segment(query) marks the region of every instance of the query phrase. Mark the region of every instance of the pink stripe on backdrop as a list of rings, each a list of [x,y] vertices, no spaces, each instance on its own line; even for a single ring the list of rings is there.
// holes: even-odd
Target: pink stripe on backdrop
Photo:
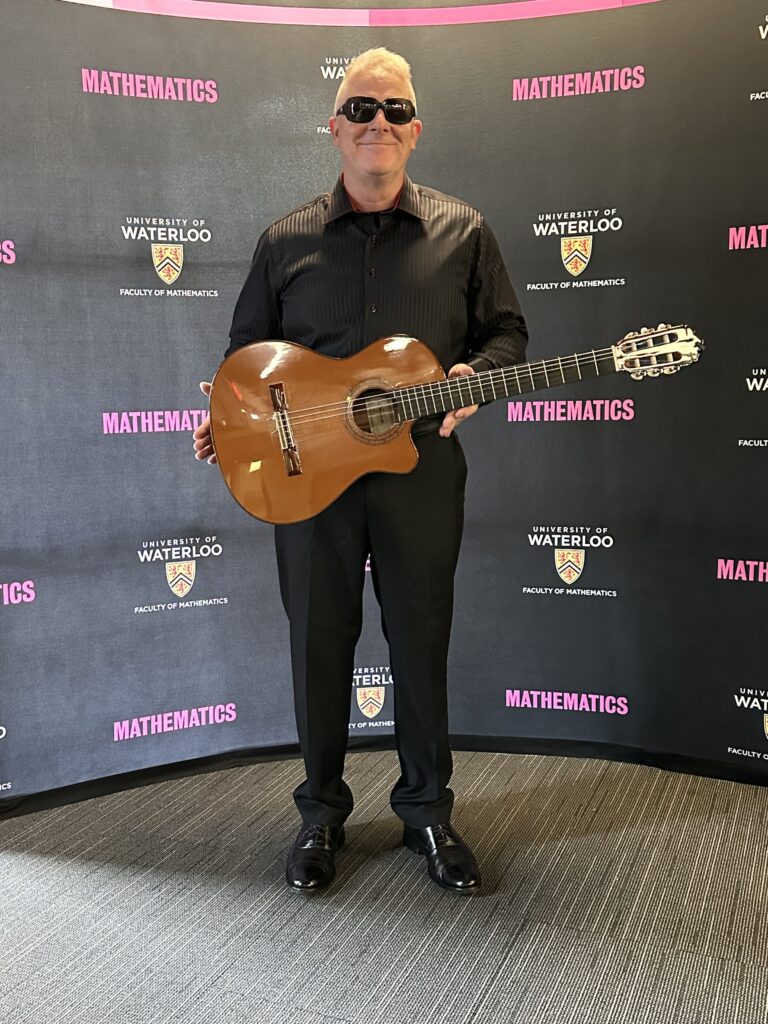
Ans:
[[[601,11],[658,2],[663,0],[521,0],[517,2],[455,7],[430,7],[403,9],[354,9],[299,7],[293,8],[273,5],[228,3],[211,0],[112,0],[113,9],[125,11],[195,19],[270,24],[326,26],[377,27],[433,26],[511,21]]]
[[[126,11],[195,19],[270,24],[324,26],[359,26],[366,27],[370,25],[369,10],[307,8],[290,8],[268,5],[239,4],[198,0],[112,0],[113,9]]]
[[[661,0],[522,0],[518,2],[448,8],[372,9],[370,13],[370,25],[378,27],[431,26],[512,21],[599,11],[656,2]]]

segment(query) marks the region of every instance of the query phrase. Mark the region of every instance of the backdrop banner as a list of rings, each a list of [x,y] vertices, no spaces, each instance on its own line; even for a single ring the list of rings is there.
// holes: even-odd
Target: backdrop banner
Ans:
[[[0,243],[3,500],[0,539],[0,815],[132,780],[296,750],[286,619],[279,600],[272,528],[249,517],[229,496],[217,468],[194,460],[191,433],[207,413],[197,382],[210,379],[226,350],[232,312],[259,234],[275,219],[335,184],[340,164],[326,124],[347,63],[364,48],[386,44],[411,62],[424,132],[408,169],[413,179],[477,205],[497,235],[531,330],[531,360],[609,346],[641,327],[688,322],[707,343],[701,362],[675,375],[637,381],[622,373],[493,403],[459,429],[470,469],[451,658],[451,729],[457,747],[605,755],[761,783],[768,778],[768,688],[761,669],[768,577],[761,469],[768,444],[768,363],[762,331],[768,312],[765,120],[768,109],[768,3],[764,0],[587,0],[432,6],[288,3],[277,7],[115,0],[97,5],[43,0],[1,0],[0,81],[5,108]],[[392,744],[392,678],[371,581],[351,689],[350,734],[357,746]]]

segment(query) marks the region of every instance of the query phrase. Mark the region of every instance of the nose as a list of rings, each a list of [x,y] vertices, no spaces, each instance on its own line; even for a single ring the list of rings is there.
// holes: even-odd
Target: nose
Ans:
[[[374,127],[378,129],[387,128],[390,126],[385,117],[383,109],[379,108],[376,113],[376,114],[371,123],[371,127]]]

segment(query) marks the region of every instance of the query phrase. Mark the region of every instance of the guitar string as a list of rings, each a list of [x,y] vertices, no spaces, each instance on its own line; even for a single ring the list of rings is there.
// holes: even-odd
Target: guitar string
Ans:
[[[390,429],[404,423],[413,423],[426,417],[439,416],[478,404],[467,400],[465,396],[459,395],[461,402],[441,408],[442,403],[439,398],[427,401],[424,396],[415,397],[410,401],[400,402],[396,405],[387,401],[369,402],[367,408],[361,402],[359,411],[367,413],[397,409],[397,417],[386,429]],[[337,424],[345,419],[346,407],[339,410],[302,417],[289,417],[288,423],[291,431],[297,436],[306,437],[313,428],[321,429],[324,421]],[[534,394],[542,388],[526,391],[512,391],[508,394],[498,394],[495,398],[516,398]],[[279,429],[272,419],[270,426],[273,432],[277,433]],[[561,386],[561,382],[553,383],[549,387]],[[355,410],[351,412],[353,419]]]
[[[406,423],[412,423],[426,416],[441,415],[447,412],[466,407],[466,405],[455,405],[450,409],[430,410],[428,397],[425,393],[417,394],[417,388],[434,386],[426,383],[426,385],[411,385],[393,392],[383,393],[375,399],[359,399],[359,407],[371,411],[393,408],[389,397],[400,397],[403,391],[411,390],[413,398],[407,400],[411,413],[416,406],[417,414],[398,419],[388,429]],[[320,413],[307,414],[309,410],[299,410],[295,413],[288,412],[288,426],[295,439],[309,436],[302,428],[309,423],[312,427],[324,420],[337,423],[351,405],[358,401],[353,399],[352,403],[343,402],[332,405],[315,407]],[[507,398],[530,394],[538,391],[568,383],[564,380],[560,381],[549,381],[545,384],[540,381],[527,391],[519,387],[520,377],[516,376],[515,381],[518,385],[517,394],[513,390],[503,395],[494,395],[494,399],[503,397]],[[443,385],[456,383],[457,378],[447,378],[439,383],[438,401],[443,399],[446,393],[443,389]],[[537,366],[530,364],[514,364],[515,370],[534,368],[536,373],[540,373],[543,362]],[[274,417],[270,417],[270,432],[275,436],[281,430],[274,421]],[[499,374],[504,370],[508,375],[512,366],[485,372],[489,374]],[[567,358],[561,357],[558,365],[567,368],[575,364],[569,363]],[[601,358],[612,349],[595,350],[595,356]],[[533,380],[533,373],[522,374],[522,381]],[[452,399],[457,396],[450,385],[447,394]],[[407,412],[405,400],[401,400],[402,412]],[[426,411],[419,410],[419,403],[426,405]],[[465,397],[459,389],[458,396],[463,401]],[[436,407],[436,400],[432,398],[432,405]],[[488,377],[483,377],[484,381],[488,382]],[[597,375],[587,379],[596,379]]]
[[[593,359],[601,358],[612,352],[612,347],[587,353],[551,360],[542,360],[537,363],[515,364],[507,367],[497,368],[474,375],[464,375],[443,379],[437,382],[407,385],[403,388],[381,393],[374,399],[355,399],[311,407],[287,411],[291,426],[337,417],[357,401],[372,411],[390,407],[391,400],[411,390],[413,403],[428,402],[427,393],[415,394],[417,389],[429,388],[438,396],[447,395],[462,398],[460,381],[473,382],[483,388],[502,382],[516,383],[521,378],[528,381],[535,374],[543,373],[548,377],[547,369],[557,371],[561,368],[577,367],[588,369]],[[557,381],[555,385],[547,385],[526,391],[520,389],[519,394],[528,394],[535,390],[544,390],[548,386],[558,386],[567,382]],[[433,415],[433,412],[420,415]]]
[[[526,394],[549,387],[571,382],[562,381],[554,385],[549,384],[547,368],[559,369],[563,367],[588,367],[590,362],[611,353],[626,340],[641,341],[658,336],[658,331],[646,336],[640,336],[636,339],[624,339],[608,347],[575,354],[497,368],[470,375],[459,375],[455,377],[446,377],[436,382],[428,382],[408,385],[390,392],[382,392],[378,399],[378,407],[372,399],[363,400],[369,408],[386,408],[391,398],[406,391],[413,391],[417,388],[422,388],[421,398],[427,400],[423,388],[440,389],[447,384],[450,396],[453,383],[457,383],[461,398],[459,382],[466,379],[482,385],[487,382],[492,384],[499,380],[499,374],[503,382],[506,374],[514,374],[517,382],[520,372],[528,371],[529,378],[533,376],[533,369],[537,372],[543,371],[548,381],[543,388],[534,388],[529,391],[519,390],[519,394]],[[288,410],[292,422],[301,422],[306,420],[310,414],[317,412],[327,412],[333,415],[348,408],[350,404],[349,399],[338,402],[295,410]],[[652,348],[629,354],[629,358],[634,357],[638,359],[652,357],[655,353]],[[664,333],[683,328],[669,327]],[[660,369],[675,363],[658,364]],[[653,367],[636,367],[641,371]],[[476,377],[482,378],[477,382]],[[418,401],[418,396],[413,396]]]

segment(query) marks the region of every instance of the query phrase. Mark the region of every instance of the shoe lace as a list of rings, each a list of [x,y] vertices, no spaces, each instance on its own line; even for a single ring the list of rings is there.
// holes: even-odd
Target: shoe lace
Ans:
[[[325,845],[326,841],[326,827],[316,824],[309,824],[302,832],[300,841],[302,846],[319,845]]]
[[[455,845],[455,841],[449,827],[441,824],[439,824],[432,827],[433,838],[437,846],[446,845]]]

